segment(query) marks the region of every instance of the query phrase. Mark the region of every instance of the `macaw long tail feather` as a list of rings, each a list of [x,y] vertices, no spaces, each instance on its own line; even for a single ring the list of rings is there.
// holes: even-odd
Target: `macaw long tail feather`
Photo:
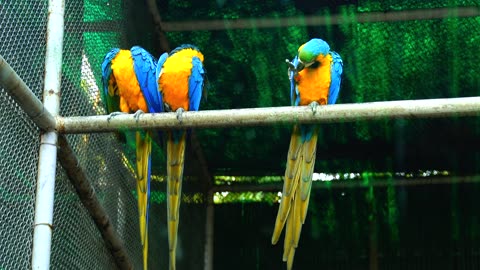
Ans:
[[[282,197],[276,219],[274,231],[272,237],[272,244],[276,244],[278,241],[290,211],[291,205],[293,198],[293,194],[299,181],[299,174],[301,154],[302,154],[300,150],[302,145],[301,136],[299,127],[295,124],[292,134],[289,149],[286,168],[285,175],[285,180],[282,193]]]
[[[287,163],[283,193],[272,239],[273,245],[277,242],[282,230],[286,223],[283,259],[287,264],[287,270],[292,269],[295,251],[298,246],[302,227],[305,221],[308,207],[315,161],[318,135],[316,128],[308,129],[308,135],[302,134],[298,126],[295,126],[292,134]]]
[[[143,251],[143,261],[144,269],[147,270],[148,254],[148,215],[149,207],[150,185],[150,164],[152,137],[151,132],[147,132],[143,137],[141,132],[136,132],[136,154],[137,176],[137,186],[138,202],[139,218],[140,234]]]
[[[300,211],[302,206],[302,202],[298,193],[298,189],[294,193],[291,201],[292,207],[289,215],[287,219],[287,225],[285,235],[284,250],[283,257],[283,261],[287,261],[287,269],[292,269],[293,261],[295,250],[298,246],[298,242],[300,237],[302,226]],[[300,177],[300,171],[298,175]],[[302,162],[303,157],[301,157]]]
[[[186,139],[186,132],[176,133],[175,132],[169,132],[167,143],[167,173],[168,177],[167,182],[167,192],[168,196],[167,205],[168,232],[170,263],[170,270],[174,270],[175,269],[177,238],[179,219],[179,213],[181,198],[181,193],[184,163],[184,159]]]
[[[299,183],[299,187],[301,202],[301,206],[300,211],[302,223],[303,224],[305,220],[307,214],[307,210],[308,206],[312,183],[313,172],[316,158],[316,151],[318,135],[318,132],[316,128],[313,128],[313,133],[309,140],[305,141],[303,145],[303,161],[301,167],[301,179]]]

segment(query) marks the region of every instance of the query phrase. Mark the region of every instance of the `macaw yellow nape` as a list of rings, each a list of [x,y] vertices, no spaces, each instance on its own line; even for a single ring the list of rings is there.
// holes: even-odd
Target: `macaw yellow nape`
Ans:
[[[313,173],[316,155],[316,148],[318,135],[317,126],[313,125],[302,125],[296,124],[293,128],[288,154],[283,191],[272,238],[272,244],[276,244],[286,223],[283,258],[287,265],[287,269],[292,269],[294,255],[300,238],[301,229],[306,217],[311,189]],[[334,104],[338,96],[343,68],[342,58],[336,52],[330,51],[329,45],[321,39],[312,39],[299,47],[297,56],[291,62],[287,61],[289,68],[289,76],[291,84],[291,106],[300,106],[309,105],[314,111],[320,105]]]
[[[203,65],[204,55],[193,45],[185,44],[176,48],[168,54],[164,53],[160,58],[158,62],[156,76],[158,89],[161,93],[166,111],[176,111],[177,117],[181,122],[182,111],[198,111],[204,85],[205,71]],[[170,268],[172,270],[176,269],[176,253],[180,203],[181,203],[181,195],[186,137],[186,130],[172,130],[167,133],[167,209]]]
[[[102,71],[103,91],[101,91],[101,98],[106,106],[107,112],[113,116],[117,113],[135,113],[134,117],[138,117],[141,112],[163,112],[162,98],[156,87],[155,71],[156,65],[156,59],[141,47],[135,46],[128,50],[121,50],[117,48],[112,49],[105,57],[102,66]],[[147,269],[148,255],[148,230],[151,164],[151,153],[152,131],[142,132],[138,131],[135,135],[136,147],[137,183],[138,206],[139,216],[141,242],[143,251],[143,261],[144,269]]]

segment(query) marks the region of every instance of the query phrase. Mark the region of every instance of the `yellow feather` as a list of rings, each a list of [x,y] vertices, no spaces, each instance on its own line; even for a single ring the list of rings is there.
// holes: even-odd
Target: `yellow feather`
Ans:
[[[167,193],[168,197],[167,204],[168,232],[170,265],[170,270],[176,269],[176,252],[179,217],[179,211],[181,200],[181,195],[186,137],[186,132],[183,132],[182,137],[175,144],[172,132],[169,132],[167,143]],[[189,108],[189,78],[191,74],[192,64],[192,57],[197,57],[203,62],[204,56],[199,51],[188,48],[176,52],[168,57],[162,67],[162,73],[158,81],[159,86],[162,91],[163,102],[169,105],[171,111],[176,111],[181,108],[188,112]]]
[[[173,111],[175,111],[179,108],[182,108],[187,111],[189,110],[189,88],[188,90],[189,85],[188,80],[191,73],[192,65],[192,57],[198,57],[203,63],[204,56],[198,51],[191,49],[183,49],[168,57],[163,66],[162,70],[162,74],[158,82],[162,91],[163,97],[163,101],[168,104]]]
[[[143,138],[140,132],[136,132],[136,154],[137,176],[137,187],[138,201],[139,221],[141,240],[142,245],[143,249],[143,255],[144,269],[147,269],[148,249],[148,226],[147,222],[148,186],[148,181],[149,159],[151,153],[152,135],[149,130]]]
[[[298,90],[300,94],[300,105],[308,105],[314,101],[315,101],[322,105],[326,105],[331,81],[331,67],[332,57],[329,53],[327,56],[318,56],[316,60],[321,63],[318,68],[309,69],[311,68],[306,68],[299,72],[295,79],[296,79]]]
[[[272,244],[276,244],[278,241],[288,216],[290,211],[293,194],[295,190],[299,180],[299,173],[298,173],[300,161],[301,154],[300,150],[302,145],[299,127],[295,124],[292,134],[289,149],[286,168],[285,175],[285,180],[282,193],[282,197],[276,219],[274,230],[272,237]]]
[[[280,236],[282,230],[286,223],[283,261],[287,261],[287,270],[292,268],[295,250],[298,246],[302,228],[306,217],[309,201],[316,154],[316,148],[318,136],[316,128],[313,134],[309,141],[302,142],[300,131],[297,125],[293,129],[288,157],[282,199],[279,208],[272,238],[272,244],[276,244]]]
[[[169,252],[170,258],[170,270],[174,270],[175,268],[177,239],[179,219],[179,211],[181,200],[181,194],[184,163],[184,159],[186,140],[186,132],[184,132],[178,142],[175,143],[172,132],[169,132],[167,143],[167,173],[168,177],[167,182],[167,192],[168,198],[167,205],[168,227]]]
[[[130,113],[131,112],[136,112],[137,110],[141,110],[148,113],[148,108],[134,71],[133,60],[130,50],[121,50],[112,61],[111,69],[112,69],[118,89],[118,94],[120,97],[120,108],[122,112]]]

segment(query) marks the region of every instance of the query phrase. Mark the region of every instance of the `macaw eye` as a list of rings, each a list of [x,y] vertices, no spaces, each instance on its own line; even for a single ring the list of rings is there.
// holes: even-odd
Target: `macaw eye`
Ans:
[[[309,68],[318,68],[320,66],[320,62],[318,61],[316,61],[310,65]]]

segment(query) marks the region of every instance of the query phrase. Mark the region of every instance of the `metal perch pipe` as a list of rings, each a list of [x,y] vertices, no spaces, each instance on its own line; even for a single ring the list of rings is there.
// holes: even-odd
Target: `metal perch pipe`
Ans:
[[[32,269],[38,269],[45,270],[50,268],[51,246],[53,222],[54,193],[57,159],[57,143],[58,135],[56,131],[48,131],[41,136],[39,155],[38,171],[36,187],[34,225],[32,256]],[[50,0],[48,7],[48,18],[46,38],[45,75],[45,79],[43,93],[44,107],[54,116],[58,115],[60,107],[60,93],[64,24],[64,9],[65,5],[64,0]]]
[[[105,210],[100,203],[93,188],[90,184],[84,171],[79,165],[79,161],[75,155],[66,138],[61,134],[58,139],[59,148],[58,151],[58,155],[61,166],[65,169],[68,177],[75,188],[80,199],[94,221],[114,259],[119,269],[134,269],[130,261],[123,243],[116,233]]]
[[[40,129],[48,131],[55,129],[55,119],[45,108],[41,101],[39,100],[25,83],[5,60],[0,54],[0,86],[4,88],[7,92],[25,112],[34,122]]]
[[[318,106],[315,111],[310,106],[294,107],[279,107],[261,108],[184,112],[180,121],[175,113],[142,114],[137,120],[132,114],[119,115],[109,119],[108,115],[97,116],[69,117],[57,117],[57,130],[61,133],[77,133],[108,132],[125,129],[164,129],[187,128],[212,128],[250,126],[264,126],[276,124],[299,123],[323,123],[350,122],[364,120],[375,120],[389,118],[431,118],[453,116],[480,116],[480,97],[467,97],[462,98],[412,100],[379,102],[352,104],[340,104],[324,106]]]

